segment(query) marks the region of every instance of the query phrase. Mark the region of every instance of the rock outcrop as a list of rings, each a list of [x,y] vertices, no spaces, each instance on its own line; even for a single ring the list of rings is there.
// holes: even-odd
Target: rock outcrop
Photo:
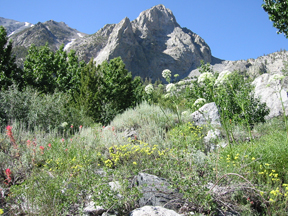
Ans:
[[[181,28],[177,22],[172,12],[163,5],[158,5],[141,13],[138,18],[131,22],[127,17],[117,24],[105,26],[96,33],[83,39],[76,39],[68,49],[74,49],[81,58],[87,61],[93,57],[97,64],[100,64],[102,61],[111,59],[120,56],[126,65],[127,69],[132,72],[132,75],[139,75],[144,78],[150,78],[153,80],[162,79],[161,73],[164,69],[169,68],[173,74],[179,74],[181,78],[187,77],[190,71],[196,68],[200,65],[200,61],[211,62],[212,57],[210,48],[200,36],[185,28]],[[93,46],[89,45],[95,40],[99,41],[99,37],[102,41]],[[85,47],[89,48],[89,53],[93,53],[93,55],[89,54]]]
[[[275,80],[273,79],[273,75],[269,74],[263,74],[255,79],[252,83],[255,87],[255,97],[261,98],[260,99],[261,103],[266,103],[267,106],[270,110],[270,114],[266,117],[269,119],[283,114],[283,110],[281,101],[281,97],[285,110],[287,116],[288,112],[288,98],[287,94],[288,86],[288,82],[287,78],[286,78],[280,82],[279,80]]]

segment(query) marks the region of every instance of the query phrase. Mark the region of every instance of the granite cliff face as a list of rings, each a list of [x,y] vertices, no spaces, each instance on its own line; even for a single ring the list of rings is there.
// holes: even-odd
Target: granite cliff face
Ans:
[[[127,68],[134,76],[139,75],[142,77],[148,77],[154,80],[161,78],[162,70],[169,68],[173,74],[178,74],[183,78],[200,65],[200,61],[211,62],[212,57],[210,48],[200,36],[185,28],[181,28],[177,22],[172,12],[163,5],[158,5],[141,13],[138,18],[131,22],[127,17],[122,20],[117,24],[107,25],[91,36],[87,36],[84,40],[80,38],[73,41],[67,50],[74,49],[81,58],[87,61],[93,57],[98,65],[105,60],[109,60],[120,55]]]

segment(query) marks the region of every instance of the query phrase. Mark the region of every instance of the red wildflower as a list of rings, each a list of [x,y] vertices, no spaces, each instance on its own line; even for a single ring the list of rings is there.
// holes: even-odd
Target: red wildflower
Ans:
[[[114,125],[113,127],[112,125],[112,131],[116,130],[115,129]]]
[[[41,154],[44,154],[43,150],[44,152],[44,147],[42,146],[39,147],[41,151]]]
[[[105,128],[105,126],[102,127]]]
[[[73,128],[73,125],[69,126],[72,128]]]
[[[50,144],[49,142],[48,147],[51,148],[51,143]]]
[[[18,146],[17,147],[16,142],[13,136],[12,130],[12,126],[8,125],[6,128],[7,131],[6,132],[7,136],[9,137],[11,142],[13,145],[16,150]]]
[[[9,184],[11,181],[11,171],[8,167],[5,171],[5,172],[7,176],[7,180]]]
[[[82,129],[82,125],[80,125],[79,127],[80,131]]]
[[[29,140],[27,140],[27,147],[30,147],[31,141]]]
[[[67,149],[65,149],[65,152],[69,150]]]
[[[63,138],[60,140],[63,142],[66,140]]]

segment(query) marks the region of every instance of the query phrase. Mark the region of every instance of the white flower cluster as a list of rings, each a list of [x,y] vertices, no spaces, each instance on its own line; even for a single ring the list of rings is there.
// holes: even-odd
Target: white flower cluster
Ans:
[[[273,74],[275,75],[272,75],[269,79],[270,84],[272,82],[280,81],[284,79],[286,77],[283,75],[277,74]]]
[[[214,75],[213,74],[209,72],[204,72],[206,73],[202,73],[198,78],[198,83],[202,83],[207,80],[209,81],[213,81],[214,79]]]
[[[184,117],[189,115],[189,112],[188,111],[184,111],[180,114],[183,116],[184,116]]]
[[[185,85],[185,81],[182,80],[177,83],[179,85]]]
[[[168,93],[164,95],[164,98],[167,99],[170,97],[170,93]]]
[[[167,80],[167,79],[170,80],[171,76],[171,71],[168,69],[166,69],[162,71],[162,77]]]
[[[68,124],[67,122],[63,122],[61,125],[61,127],[65,128]]]
[[[173,92],[177,91],[176,90],[176,88],[175,84],[171,83],[166,86],[166,90],[168,93]]]
[[[215,85],[217,86],[223,84],[227,81],[228,81],[229,77],[232,73],[230,71],[226,70],[224,71],[222,71],[219,75],[216,81],[215,80]]]
[[[154,89],[152,84],[148,84],[145,88],[145,92],[150,95],[150,93],[151,95]]]
[[[204,98],[200,98],[198,99],[194,102],[193,106],[203,105],[207,102],[206,101]]]

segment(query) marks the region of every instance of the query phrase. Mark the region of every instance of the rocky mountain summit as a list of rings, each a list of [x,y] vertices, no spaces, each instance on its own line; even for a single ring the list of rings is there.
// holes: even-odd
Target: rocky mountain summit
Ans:
[[[151,78],[152,80],[161,79],[161,71],[168,68],[175,74],[179,74],[183,78],[188,75],[191,70],[196,68],[200,65],[200,61],[211,62],[212,58],[210,48],[200,36],[185,28],[181,28],[172,12],[163,5],[157,5],[141,13],[135,20],[131,21],[126,17],[117,24],[107,25],[94,34],[86,37],[85,39],[76,39],[69,47],[69,49],[74,49],[80,57],[86,61],[93,57],[98,65],[104,60],[108,60],[120,56],[126,65],[127,69],[131,71],[133,75],[138,75]]]

